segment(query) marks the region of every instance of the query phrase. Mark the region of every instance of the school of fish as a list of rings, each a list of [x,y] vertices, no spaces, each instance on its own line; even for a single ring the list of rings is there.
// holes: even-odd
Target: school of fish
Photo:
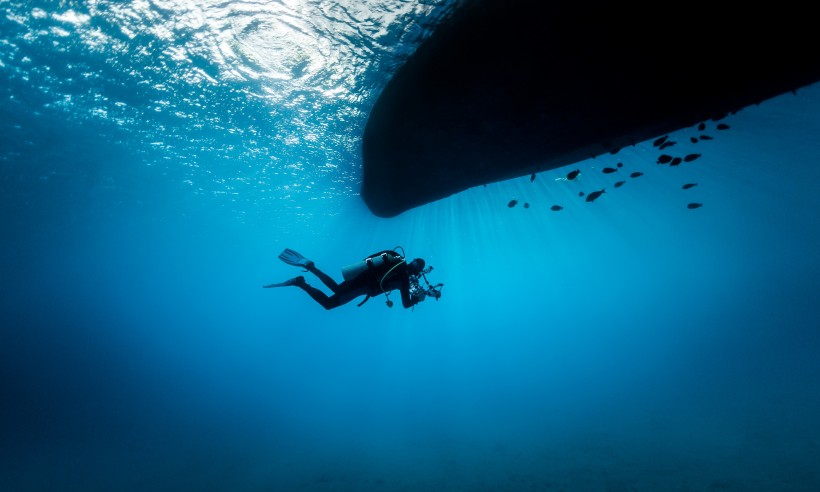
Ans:
[[[656,165],[666,165],[673,167],[686,163],[691,163],[702,157],[702,153],[696,152],[682,153],[678,155],[671,153],[663,152],[657,156]],[[706,133],[709,125],[705,122],[701,122],[696,127],[697,135],[689,137],[690,144],[696,144],[702,141],[713,140],[713,137]],[[578,196],[584,199],[586,203],[593,203],[606,193],[606,187],[588,192],[579,191]],[[675,146],[677,142],[671,139],[669,135],[664,135],[654,140],[651,145],[659,151]],[[583,173],[577,168],[570,171],[562,178],[558,178],[557,181],[575,181]],[[618,162],[615,167],[608,166],[601,169],[602,174],[617,174],[625,166],[623,162]],[[729,124],[721,122],[713,126],[715,130],[722,131],[730,128]],[[697,209],[704,205],[699,202],[688,202],[685,206],[689,209]],[[636,170],[629,173],[629,178],[634,179],[644,175],[644,171]],[[565,206],[561,204],[553,204],[549,210],[556,212],[564,210]],[[613,183],[613,188],[620,188],[626,184],[627,180],[619,180]],[[687,190],[695,187],[698,183],[684,183],[680,189]],[[518,199],[513,199],[508,202],[509,209],[515,207],[518,203]],[[538,172],[532,172],[530,176],[530,182],[535,182]],[[710,120],[715,122],[724,118],[720,117]],[[524,208],[530,208],[530,203],[524,203]],[[615,155],[620,149],[610,152]]]

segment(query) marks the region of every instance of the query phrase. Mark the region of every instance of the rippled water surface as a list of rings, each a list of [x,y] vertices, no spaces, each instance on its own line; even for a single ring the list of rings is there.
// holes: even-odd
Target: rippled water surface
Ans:
[[[351,2],[298,1],[222,2],[165,1],[3,2],[6,13],[0,20],[3,37],[0,54],[6,108],[31,121],[4,120],[6,138],[21,135],[44,120],[63,119],[75,125],[93,127],[98,139],[118,142],[147,165],[158,166],[174,178],[187,183],[195,193],[222,195],[245,206],[294,198],[333,198],[357,193],[360,171],[359,144],[368,110],[393,71],[451,8],[452,2],[407,2],[385,1]],[[2,157],[7,161],[15,157],[7,147]]]

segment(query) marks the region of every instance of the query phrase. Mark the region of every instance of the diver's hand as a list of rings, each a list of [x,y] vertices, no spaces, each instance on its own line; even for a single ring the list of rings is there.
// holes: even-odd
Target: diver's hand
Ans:
[[[433,297],[437,300],[440,298],[441,294],[439,291],[432,287],[426,291],[426,295]]]

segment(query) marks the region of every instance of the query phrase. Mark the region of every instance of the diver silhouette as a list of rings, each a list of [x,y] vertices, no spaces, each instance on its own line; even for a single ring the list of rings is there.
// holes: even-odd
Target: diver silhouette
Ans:
[[[389,298],[390,291],[400,290],[403,308],[410,308],[429,297],[440,299],[442,284],[431,285],[425,275],[432,271],[432,267],[425,268],[425,261],[419,257],[407,263],[403,254],[399,255],[396,249],[380,251],[342,269],[344,281],[339,283],[317,268],[313,262],[294,250],[287,248],[278,256],[282,261],[290,265],[301,267],[314,275],[334,293],[330,296],[308,284],[304,277],[300,275],[283,282],[262,286],[266,288],[296,286],[308,293],[314,300],[328,310],[341,306],[360,296],[367,296],[357,306],[363,305],[370,297],[383,294],[387,297],[386,303],[389,308],[394,304]],[[420,278],[426,282],[427,288],[422,287],[419,282]]]

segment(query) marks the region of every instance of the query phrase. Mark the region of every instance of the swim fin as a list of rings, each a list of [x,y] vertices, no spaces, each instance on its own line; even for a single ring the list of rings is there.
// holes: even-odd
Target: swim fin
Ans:
[[[286,286],[300,285],[305,283],[305,280],[303,276],[298,276],[285,281],[280,283],[276,283],[263,286],[263,288],[285,287]]]
[[[279,259],[288,264],[294,266],[300,266],[306,269],[313,266],[313,261],[305,258],[299,253],[291,249],[287,248],[279,255]]]

